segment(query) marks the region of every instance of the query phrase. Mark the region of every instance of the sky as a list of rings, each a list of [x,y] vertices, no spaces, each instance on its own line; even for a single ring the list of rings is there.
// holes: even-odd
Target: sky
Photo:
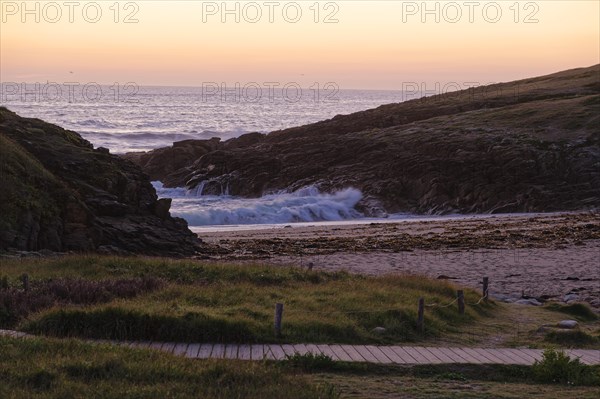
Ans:
[[[139,85],[200,86],[209,82],[245,85],[251,83],[284,85],[292,82],[304,87],[334,83],[341,88],[374,89],[400,89],[414,82],[430,87],[452,83],[466,87],[474,83],[485,84],[541,75],[571,68],[589,66],[600,63],[600,1],[547,0],[543,1],[320,1],[147,1],[0,1],[0,82],[69,82],[110,84],[132,82]]]

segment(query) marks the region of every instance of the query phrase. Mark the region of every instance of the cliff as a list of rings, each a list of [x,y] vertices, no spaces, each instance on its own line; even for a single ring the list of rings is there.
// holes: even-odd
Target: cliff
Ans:
[[[199,239],[188,230],[185,220],[171,217],[169,213],[170,200],[159,200],[147,176],[135,165],[101,148],[96,149],[76,133],[36,119],[23,118],[0,106],[0,249],[10,248],[28,251],[46,249],[54,251],[98,251],[110,253],[132,253],[150,255],[181,256],[194,254],[199,246]]]

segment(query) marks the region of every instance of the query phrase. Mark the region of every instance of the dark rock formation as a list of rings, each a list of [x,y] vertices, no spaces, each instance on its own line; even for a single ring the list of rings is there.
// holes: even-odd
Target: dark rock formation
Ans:
[[[28,251],[47,249],[55,251],[94,251],[176,256],[194,254],[199,247],[199,239],[188,230],[185,220],[170,217],[169,211],[170,201],[157,201],[157,196],[146,175],[135,165],[100,148],[96,149],[76,133],[39,120],[22,118],[4,108],[0,108],[0,249],[12,248]]]
[[[190,140],[146,153],[129,154],[125,156],[137,163],[154,179],[161,180],[167,187],[186,186],[191,189],[204,181],[204,194],[220,194],[228,188],[230,194],[253,197],[275,190],[294,190],[314,183],[326,192],[351,186],[360,189],[365,196],[359,205],[368,214],[377,215],[383,212],[414,212],[420,214],[552,211],[600,207],[600,65],[531,79],[483,87],[385,106],[317,123],[262,135],[255,133],[226,141],[210,140]]]

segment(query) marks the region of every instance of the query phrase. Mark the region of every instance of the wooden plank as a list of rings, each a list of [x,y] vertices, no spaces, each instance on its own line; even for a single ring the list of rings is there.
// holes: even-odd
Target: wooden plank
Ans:
[[[519,363],[515,363],[517,364],[521,364],[527,366],[533,364],[534,360],[533,358],[523,353],[519,350],[518,349],[502,348],[498,348],[500,349],[495,349],[495,350],[508,356],[515,360],[517,362],[521,362]]]
[[[373,354],[372,355],[376,357],[379,363],[386,364],[390,364],[392,363],[391,359],[388,358],[383,351],[376,346],[368,345],[364,347]]]
[[[229,359],[237,359],[238,357],[238,345],[236,344],[227,344],[225,347],[224,358]]]
[[[251,347],[251,357],[253,361],[260,361],[264,360],[265,356],[264,355],[264,345],[260,344],[253,344]]]
[[[464,359],[466,363],[471,364],[482,364],[485,362],[482,362],[479,358],[472,355],[468,353],[461,348],[447,348],[458,355]]]
[[[430,352],[436,357],[441,360],[443,364],[451,364],[455,363],[453,357],[451,357],[445,354],[440,348],[432,347],[423,348]]]
[[[238,359],[243,360],[251,360],[251,346],[249,345],[239,345],[238,348]]]
[[[284,360],[285,358],[285,353],[281,347],[281,345],[273,344],[269,345],[268,344],[269,352],[272,354],[273,358],[272,360]]]
[[[518,353],[519,356],[529,362],[529,364],[533,364],[535,361],[537,359],[530,354],[524,351],[523,349],[511,348],[512,349],[507,349],[510,350],[512,352]]]
[[[318,347],[317,345],[311,344],[305,344],[307,351],[307,353],[311,353],[314,355],[318,355],[322,354],[322,353]]]
[[[356,345],[352,347],[364,358],[366,362],[375,363],[379,363],[378,359],[364,346],[360,345]]]
[[[469,362],[464,359],[464,358],[449,348],[442,347],[438,347],[437,350],[439,351],[448,358],[451,359],[451,363],[461,364],[465,364]]]
[[[583,351],[583,350],[572,349],[565,352],[572,358],[577,358],[583,363],[587,365],[591,365],[595,364],[593,357],[589,354]]]
[[[414,364],[428,364],[429,362],[428,358],[426,357],[413,347],[393,347],[393,350],[399,354],[400,356],[404,358],[402,352],[404,352],[409,355],[413,360],[414,358]]]
[[[427,359],[427,363],[432,364],[442,364],[443,362],[442,360],[437,357],[432,353],[426,350],[426,348],[422,347],[411,347],[411,349],[412,349]]]
[[[476,359],[477,359],[483,364],[493,364],[497,362],[497,360],[493,360],[493,358],[482,355],[481,353],[476,351],[472,348],[461,348],[464,352],[468,353],[468,354]]]
[[[350,357],[354,362],[365,362],[366,360],[356,349],[354,346],[350,345],[339,345]]]
[[[152,342],[149,346],[150,349],[159,350],[161,350],[163,343],[161,342]]]
[[[300,355],[304,355],[309,352],[305,344],[295,344],[293,345],[294,349],[294,352],[300,354]]]
[[[169,342],[163,345],[161,349],[163,352],[172,353],[177,343]]]
[[[521,358],[516,358],[508,355],[502,352],[501,350],[492,348],[486,348],[485,351],[498,358],[504,362],[504,364],[519,364],[519,359]]]
[[[391,347],[387,346],[384,347],[382,346],[378,348],[386,355],[386,357],[390,359],[392,363],[397,364],[408,364],[408,362],[394,351],[393,351]]]
[[[335,345],[335,344],[329,346],[331,350],[335,353],[337,358],[341,361],[348,362],[353,362],[353,358],[339,345]]]
[[[214,359],[220,359],[224,358],[225,350],[226,345],[222,344],[214,344],[213,347],[212,352],[210,357]]]
[[[419,362],[412,356],[403,347],[399,346],[390,346],[389,349],[397,355],[402,360],[404,364],[418,364]]]
[[[472,348],[473,351],[483,357],[489,359],[490,362],[494,364],[504,364],[506,360],[503,360],[503,358],[495,356],[494,353],[491,352],[487,350],[479,348]]]
[[[294,356],[296,352],[293,345],[287,344],[281,346],[286,356]]]
[[[212,344],[201,344],[201,346],[196,357],[202,359],[207,359],[211,358],[212,352],[214,345]]]
[[[543,355],[542,357],[543,352],[542,350],[532,349],[520,349],[520,351],[530,356],[535,360],[542,360]]]
[[[184,356],[188,358],[197,358],[199,350],[200,350],[201,344],[196,343],[194,344],[190,344],[188,347]]]
[[[317,345],[318,349],[325,355],[330,357],[331,359],[335,361],[339,361],[340,360],[339,358],[329,346],[330,345]]]
[[[188,343],[180,343],[176,344],[173,350],[173,354],[177,356],[181,356],[185,355],[185,354],[189,345]]]

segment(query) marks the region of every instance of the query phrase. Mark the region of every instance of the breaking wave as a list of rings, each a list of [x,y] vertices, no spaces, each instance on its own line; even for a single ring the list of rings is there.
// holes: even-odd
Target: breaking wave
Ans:
[[[266,195],[259,198],[242,198],[225,195],[219,196],[209,196],[197,195],[197,190],[188,191],[184,188],[176,188],[172,189],[164,188],[160,182],[153,183],[160,198],[166,197],[173,199],[171,214],[185,219],[190,226],[227,225],[266,224],[272,224],[325,221],[339,221],[360,218],[364,216],[354,208],[361,199],[363,194],[358,190],[353,188],[348,188],[332,193],[322,193],[314,186],[306,187],[291,193],[282,193]]]

